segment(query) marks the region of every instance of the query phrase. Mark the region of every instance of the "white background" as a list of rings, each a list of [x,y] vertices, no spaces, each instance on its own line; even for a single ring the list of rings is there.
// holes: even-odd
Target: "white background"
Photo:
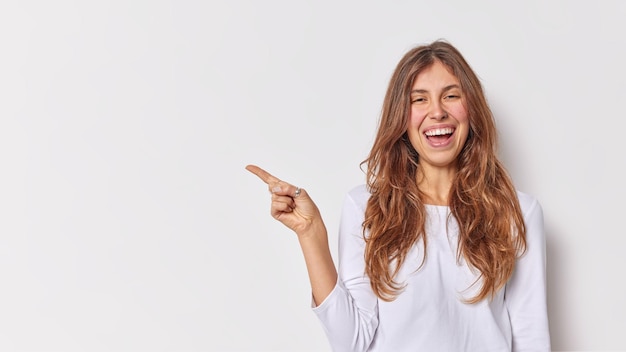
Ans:
[[[626,350],[625,217],[624,127],[626,94],[626,2],[622,1],[292,1],[1,1],[0,11],[0,351],[328,351],[327,341],[311,309],[308,281],[296,237],[269,216],[269,195],[264,184],[243,168],[253,162],[284,179],[305,187],[318,203],[327,222],[334,256],[340,205],[347,190],[364,181],[359,165],[369,151],[388,79],[399,58],[411,47],[443,37],[459,48],[482,79],[500,131],[501,155],[518,188],[537,197],[543,206],[548,240],[549,310],[554,351],[595,351]]]

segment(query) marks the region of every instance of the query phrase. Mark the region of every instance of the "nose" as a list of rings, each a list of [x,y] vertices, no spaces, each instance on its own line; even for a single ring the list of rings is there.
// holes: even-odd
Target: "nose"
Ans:
[[[429,118],[437,120],[442,120],[446,118],[447,117],[447,113],[442,107],[441,103],[435,101],[431,104],[431,108],[429,114]]]

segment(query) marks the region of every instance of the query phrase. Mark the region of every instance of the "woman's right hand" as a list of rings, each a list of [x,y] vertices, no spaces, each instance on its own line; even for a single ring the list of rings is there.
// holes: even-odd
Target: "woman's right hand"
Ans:
[[[254,165],[247,165],[246,169],[257,176],[266,183],[271,194],[271,215],[299,235],[305,234],[316,221],[321,221],[321,215],[316,205],[305,190],[283,181],[277,178],[261,168]]]

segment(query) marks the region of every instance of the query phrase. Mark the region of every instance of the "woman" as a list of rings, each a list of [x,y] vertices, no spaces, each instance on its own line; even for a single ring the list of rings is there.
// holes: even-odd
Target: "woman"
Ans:
[[[305,259],[313,294],[313,309],[321,321],[333,351],[550,351],[546,302],[545,251],[542,208],[535,198],[516,190],[496,154],[496,128],[479,80],[457,49],[443,40],[411,49],[399,62],[389,84],[376,137],[369,156],[363,163],[366,167],[367,184],[351,190],[346,197],[340,225],[338,274],[331,257],[326,229],[318,209],[305,190],[278,179],[253,164],[246,167],[267,183],[272,194],[271,215],[297,233]]]

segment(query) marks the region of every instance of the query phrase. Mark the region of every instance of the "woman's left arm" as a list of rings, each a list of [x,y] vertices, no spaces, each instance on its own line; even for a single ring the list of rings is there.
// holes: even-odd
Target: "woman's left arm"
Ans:
[[[505,289],[505,303],[508,309],[511,321],[513,337],[512,351],[517,352],[535,351],[547,352],[551,351],[547,307],[546,272],[546,241],[544,231],[543,209],[537,200],[530,196],[521,194],[520,199],[526,227],[527,250],[517,261],[515,270]]]

